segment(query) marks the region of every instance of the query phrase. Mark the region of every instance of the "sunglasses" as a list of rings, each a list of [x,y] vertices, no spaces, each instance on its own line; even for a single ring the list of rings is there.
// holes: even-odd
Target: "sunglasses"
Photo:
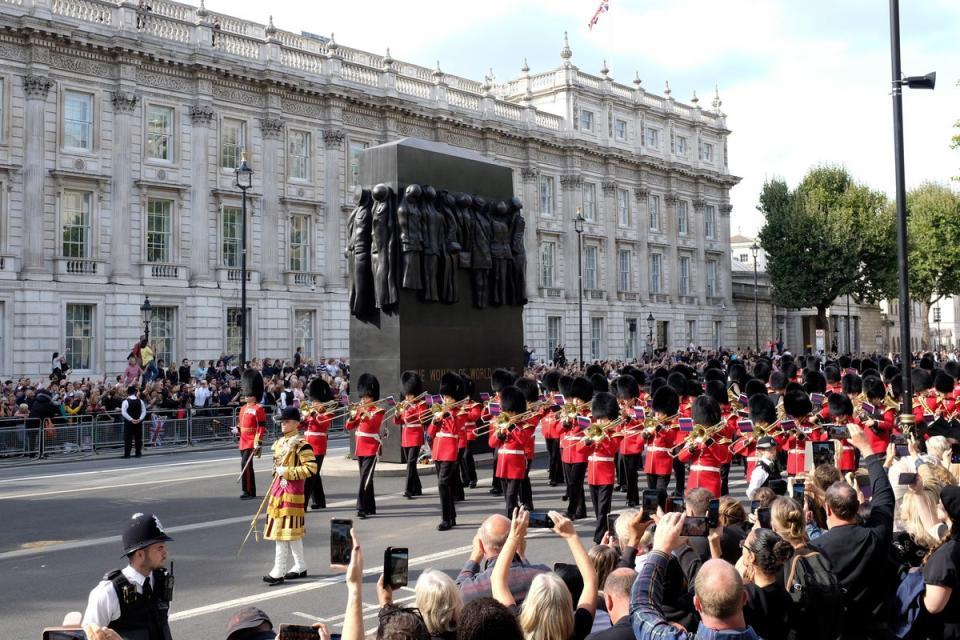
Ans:
[[[422,622],[424,622],[422,614],[418,608],[406,607],[388,606],[380,609],[378,616],[378,620],[381,624],[385,621],[398,614],[403,613],[413,613]]]

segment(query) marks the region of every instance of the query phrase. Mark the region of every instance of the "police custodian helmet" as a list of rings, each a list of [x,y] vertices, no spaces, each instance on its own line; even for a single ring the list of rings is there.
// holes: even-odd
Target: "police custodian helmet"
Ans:
[[[172,541],[171,537],[166,534],[158,518],[154,514],[135,513],[129,521],[122,535],[122,540],[124,548],[124,554],[127,555],[156,543]]]

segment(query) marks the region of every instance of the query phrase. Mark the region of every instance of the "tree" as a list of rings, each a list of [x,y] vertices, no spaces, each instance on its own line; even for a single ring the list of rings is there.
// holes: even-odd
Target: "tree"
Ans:
[[[884,195],[856,182],[844,168],[822,165],[811,170],[793,192],[783,180],[774,180],[765,184],[760,196],[760,209],[766,220],[759,234],[760,242],[767,255],[768,270],[777,303],[790,308],[813,307],[817,309],[817,328],[831,333],[826,311],[839,296],[850,294],[862,300],[873,301],[893,295],[896,283],[896,254],[894,218],[888,212]]]

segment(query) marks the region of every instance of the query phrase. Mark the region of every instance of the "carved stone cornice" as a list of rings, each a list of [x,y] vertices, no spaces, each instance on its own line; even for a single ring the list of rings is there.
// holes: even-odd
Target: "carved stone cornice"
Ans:
[[[345,137],[343,130],[331,129],[327,129],[322,132],[324,143],[325,146],[329,148],[341,148]]]
[[[562,175],[559,179],[562,189],[570,190],[582,187],[583,183],[583,178],[579,175]]]
[[[280,139],[282,136],[284,124],[283,120],[278,118],[262,117],[258,119],[263,137],[266,139]]]
[[[731,214],[733,207],[731,204],[722,204],[719,206],[719,210],[722,216],[728,216]]]
[[[634,189],[634,194],[637,200],[641,202],[645,201],[649,197],[650,193],[649,189],[645,187],[639,187]]]
[[[695,199],[692,203],[695,212],[702,213],[706,205],[705,200],[701,199]]]
[[[121,91],[112,91],[110,99],[115,113],[132,113],[135,109],[140,100],[140,96],[137,93]]]
[[[674,192],[671,192],[664,195],[664,203],[669,206],[674,206],[678,203],[679,198],[678,194]]]
[[[214,109],[207,105],[198,104],[189,106],[189,115],[194,126],[203,127],[210,127],[213,123],[215,115]]]
[[[26,75],[23,80],[25,93],[28,99],[33,99],[46,100],[53,83],[50,79],[44,76],[34,75]]]
[[[602,190],[605,195],[612,195],[616,191],[617,187],[617,183],[612,180],[604,180],[601,184]]]
[[[533,181],[538,179],[540,174],[540,170],[536,168],[530,167],[521,167],[520,172],[521,178],[525,181]]]

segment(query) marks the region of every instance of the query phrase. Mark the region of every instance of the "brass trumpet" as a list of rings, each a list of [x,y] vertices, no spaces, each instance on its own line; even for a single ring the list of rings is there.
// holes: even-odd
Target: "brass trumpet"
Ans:
[[[583,439],[590,442],[597,443],[606,438],[619,435],[613,431],[626,422],[626,418],[622,416],[603,425],[592,422],[588,428],[584,430]]]
[[[536,411],[529,410],[511,417],[501,414],[488,421],[482,421],[481,425],[474,430],[475,435],[480,436],[487,435],[493,431],[501,432],[507,430],[511,425],[522,430],[535,428],[537,425],[521,424],[516,424],[534,416]]]

